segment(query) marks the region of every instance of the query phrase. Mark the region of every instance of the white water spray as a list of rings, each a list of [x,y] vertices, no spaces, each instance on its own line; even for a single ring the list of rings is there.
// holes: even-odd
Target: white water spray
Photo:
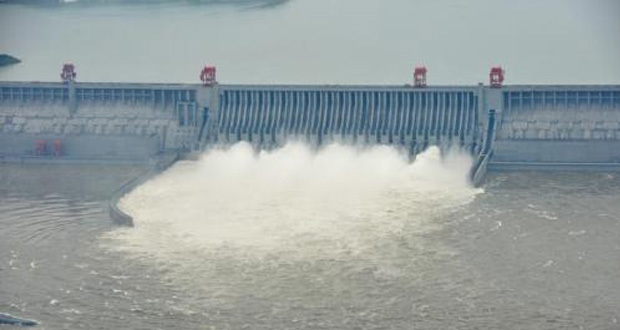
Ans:
[[[215,253],[246,258],[274,254],[296,258],[314,258],[343,253],[356,256],[365,255],[382,243],[405,232],[421,233],[438,227],[432,222],[434,214],[471,200],[478,190],[468,185],[467,174],[472,162],[468,155],[457,152],[450,153],[442,159],[438,148],[432,147],[418,156],[414,162],[408,161],[407,156],[388,146],[376,146],[361,148],[332,144],[316,152],[301,143],[290,143],[278,150],[255,152],[247,143],[239,143],[229,148],[212,150],[197,161],[182,161],[122,199],[121,208],[133,216],[137,227],[117,232],[124,242],[120,248],[160,260],[176,260],[185,258],[190,253]]]

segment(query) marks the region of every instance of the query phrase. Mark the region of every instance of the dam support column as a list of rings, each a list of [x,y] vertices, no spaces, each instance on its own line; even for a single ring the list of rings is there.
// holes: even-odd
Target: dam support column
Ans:
[[[501,118],[501,115],[503,111],[503,99],[502,94],[503,90],[498,88],[488,88],[485,90],[484,101],[484,105],[485,113],[488,113],[489,110],[494,110],[497,116]],[[487,116],[482,116],[483,119]]]
[[[76,89],[75,82],[70,80],[67,84],[69,102],[68,103],[70,116],[73,117],[77,111],[78,105],[76,94]]]
[[[496,132],[501,124],[503,102],[502,89],[497,86],[491,86],[491,88],[486,88],[481,84],[479,84],[478,97],[478,106],[479,130],[476,132],[483,132],[481,137],[474,137],[475,143],[474,151],[477,156],[470,175],[471,182],[476,186],[481,185],[486,175],[488,164],[493,154],[493,147],[496,136]]]
[[[76,94],[75,81],[77,74],[75,70],[75,65],[71,63],[65,63],[62,68],[60,75],[62,81],[66,86],[68,90],[68,97],[69,111],[71,118],[76,113],[77,109],[77,101]]]
[[[501,129],[501,125],[503,116],[503,88],[488,88],[485,90],[484,101],[484,115],[481,116],[484,126],[483,125],[485,132],[488,128],[486,127],[487,123],[484,121],[492,110],[494,114],[494,121],[497,129]]]
[[[481,128],[475,132],[474,142],[475,146],[474,150],[476,154],[480,152],[483,146],[482,144],[486,136],[480,133],[487,131],[488,120],[488,115],[491,110],[494,112],[498,127],[501,125],[501,121],[503,110],[503,89],[496,87],[484,87],[480,82],[478,92],[478,126]]]
[[[219,129],[218,125],[219,111],[219,87],[217,83],[212,85],[206,85],[198,87],[196,93],[200,116],[200,127],[196,139],[196,149],[203,150],[206,144],[211,143],[215,143],[218,141]]]
[[[477,117],[476,115],[477,123],[476,128],[474,129],[471,143],[470,148],[468,148],[472,155],[476,155],[480,153],[480,146],[482,138],[479,135],[479,131],[483,131],[486,126],[486,117],[485,113],[486,105],[486,89],[483,84],[484,83],[479,83],[477,93]]]
[[[488,113],[486,126],[483,144],[482,144],[480,153],[476,159],[474,164],[470,173],[470,179],[473,185],[477,187],[481,185],[485,178],[487,173],[488,164],[493,154],[493,143],[495,139],[496,125],[496,109],[490,109]]]

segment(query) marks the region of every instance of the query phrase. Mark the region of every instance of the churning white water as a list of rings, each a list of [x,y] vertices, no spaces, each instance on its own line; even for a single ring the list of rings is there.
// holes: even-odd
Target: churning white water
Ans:
[[[468,157],[454,153],[441,160],[436,149],[430,149],[412,162],[394,150],[383,146],[364,149],[333,145],[315,153],[303,145],[290,145],[279,150],[257,154],[244,144],[207,153],[200,161],[182,162],[126,196],[122,206],[135,216],[136,228],[112,227],[102,207],[113,190],[142,169],[136,167],[3,164],[0,175],[0,252],[0,311],[39,320],[44,328],[129,329],[444,329],[566,329],[577,328],[616,329],[620,307],[618,206],[620,181],[614,173],[496,173],[488,178],[484,195],[466,184]]]
[[[211,150],[198,161],[183,161],[137,189],[122,199],[120,207],[134,217],[136,227],[120,233],[124,241],[121,248],[162,260],[175,260],[186,257],[189,251],[219,251],[245,258],[274,254],[291,258],[320,258],[337,255],[368,256],[383,239],[401,233],[405,227],[415,227],[422,233],[438,226],[432,222],[434,214],[471,200],[478,190],[471,187],[466,179],[472,161],[468,155],[455,151],[442,158],[438,148],[432,147],[410,162],[407,155],[387,146],[357,147],[332,144],[315,152],[302,143],[290,143],[277,150],[256,152],[249,144],[240,143],[231,147]]]

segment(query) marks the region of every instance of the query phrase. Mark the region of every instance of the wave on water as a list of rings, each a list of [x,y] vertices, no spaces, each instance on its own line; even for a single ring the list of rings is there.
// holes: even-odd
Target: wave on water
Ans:
[[[412,161],[403,153],[389,146],[356,147],[333,144],[316,151],[301,143],[290,143],[277,150],[256,152],[249,144],[242,142],[230,147],[210,150],[197,161],[182,161],[121,199],[120,207],[134,217],[135,228],[115,230],[111,236],[122,241],[114,247],[156,260],[181,260],[191,253],[209,253],[247,258],[272,254],[294,258],[314,258],[329,255],[363,255],[375,249],[377,245],[409,232],[420,234],[438,228],[439,224],[432,223],[436,215],[468,202],[481,190],[470,187],[467,176],[472,160],[467,154],[456,151],[442,157],[438,148],[432,146]]]

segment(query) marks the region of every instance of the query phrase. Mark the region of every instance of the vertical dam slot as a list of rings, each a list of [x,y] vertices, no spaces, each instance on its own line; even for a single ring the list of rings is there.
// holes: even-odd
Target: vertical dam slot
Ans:
[[[283,145],[289,138],[298,139],[320,144],[332,141],[344,141],[371,144],[377,143],[408,146],[419,151],[430,145],[469,147],[477,143],[475,133],[478,127],[477,94],[473,91],[448,90],[444,91],[424,90],[368,90],[362,89],[346,90],[306,90],[302,88],[268,89],[253,88],[247,89],[223,88],[220,92],[218,131],[218,141],[228,143],[248,141],[254,144],[264,144]]]

